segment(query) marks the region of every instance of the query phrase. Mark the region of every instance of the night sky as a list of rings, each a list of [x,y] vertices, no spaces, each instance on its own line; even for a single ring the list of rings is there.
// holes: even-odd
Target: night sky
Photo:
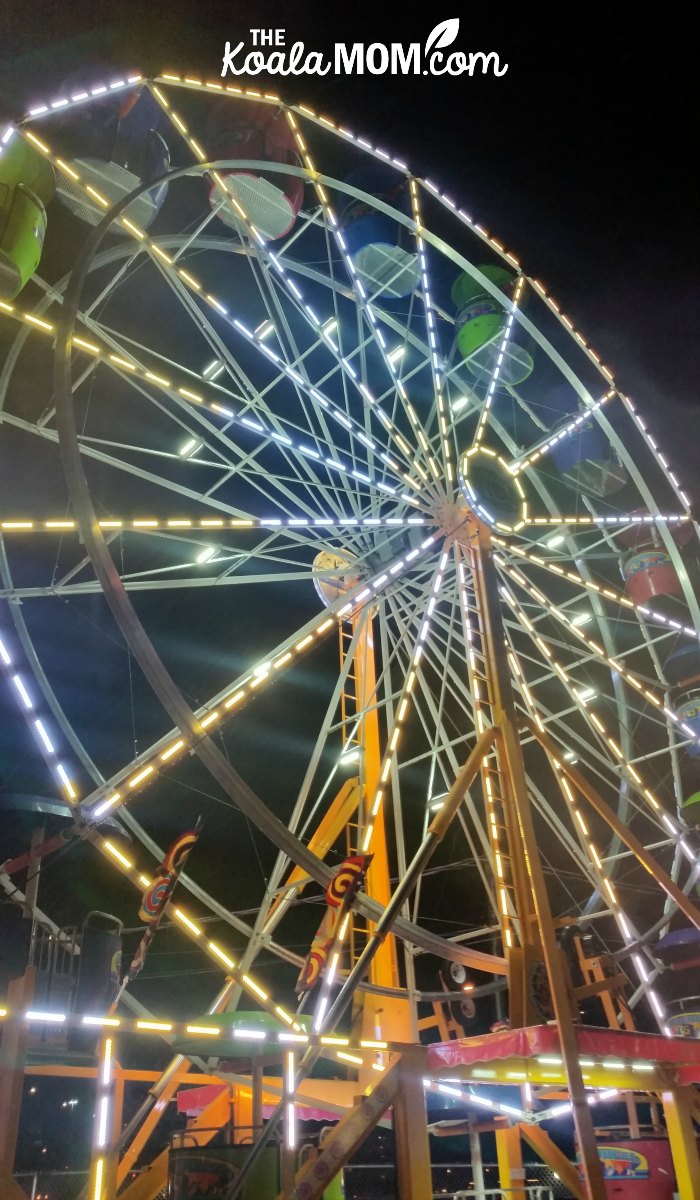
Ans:
[[[308,49],[327,50],[333,41],[424,40],[434,23],[454,14],[461,17],[460,48],[496,50],[509,67],[505,77],[447,79],[378,76],[275,79],[275,87],[289,99],[303,100],[376,137],[457,198],[520,256],[526,270],[541,278],[616,371],[621,384],[644,405],[653,428],[656,411],[664,409],[659,428],[689,484],[695,469],[693,447],[685,435],[695,421],[696,379],[694,344],[700,306],[694,140],[693,39],[690,19],[678,5],[662,20],[634,4],[469,6],[462,12],[428,8],[409,18],[405,6],[256,3],[252,19],[245,5],[213,3],[88,4],[79,0],[33,5],[30,23],[24,7],[10,0],[0,18],[0,94],[9,112],[20,109],[86,61],[142,70],[192,70],[212,77],[219,73],[225,40],[250,42],[250,25],[287,28],[287,43],[301,39]]]
[[[693,27],[678,5],[648,17],[639,5],[474,5],[409,12],[409,6],[290,4],[235,4],[163,2],[26,4],[7,0],[0,15],[0,117],[13,117],[47,95],[71,72],[88,63],[149,72],[169,69],[214,77],[219,74],[225,40],[249,39],[250,25],[287,28],[287,39],[327,52],[331,41],[423,41],[434,24],[451,16],[461,17],[460,49],[495,50],[510,67],[503,79],[384,77],[265,80],[286,99],[305,101],[392,149],[421,174],[433,179],[518,255],[526,271],[541,279],[616,374],[619,385],[635,398],[696,504],[698,450],[697,345],[700,316],[695,78]],[[256,759],[260,794],[275,784],[274,740],[251,718],[238,735],[236,763],[243,776]],[[285,752],[302,772],[306,714],[316,706],[313,675],[302,675],[284,718]],[[78,869],[87,852],[79,850],[70,896],[55,892],[56,919],[75,920],[99,899],[93,880]],[[239,815],[227,809],[221,817],[222,836],[232,830],[259,887],[266,847]],[[31,790],[36,782],[5,738],[0,774],[12,790]],[[182,955],[168,957],[167,933],[150,967],[158,990],[184,968]],[[264,612],[251,631],[251,644],[265,645]],[[175,803],[164,832],[177,832],[183,810]],[[128,907],[130,893],[117,887],[116,906]],[[208,977],[196,996],[208,997],[215,976]],[[0,828],[0,861],[4,832],[11,843],[17,830]],[[219,626],[212,607],[212,647]],[[148,980],[144,979],[140,996],[149,1004]],[[62,1112],[61,1130],[76,1116]],[[124,687],[122,667],[111,683]],[[320,669],[332,671],[332,655]]]

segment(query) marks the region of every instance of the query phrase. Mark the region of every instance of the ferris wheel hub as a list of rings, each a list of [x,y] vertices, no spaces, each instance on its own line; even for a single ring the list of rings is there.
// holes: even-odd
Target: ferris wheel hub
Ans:
[[[431,514],[432,520],[442,533],[453,535],[461,531],[468,532],[470,527],[473,523],[474,513],[459,493],[455,496],[441,496],[432,507]]]
[[[464,498],[478,520],[493,528],[506,532],[513,532],[520,528],[527,518],[527,505],[525,492],[517,475],[512,474],[504,458],[488,446],[475,445],[463,454],[460,461],[460,485]]]

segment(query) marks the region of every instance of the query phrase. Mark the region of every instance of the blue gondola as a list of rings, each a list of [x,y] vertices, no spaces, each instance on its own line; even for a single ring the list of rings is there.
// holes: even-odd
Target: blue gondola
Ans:
[[[662,962],[673,970],[681,970],[700,965],[700,931],[694,927],[688,927],[671,931],[659,940],[654,948],[655,954]]]
[[[583,493],[603,497],[615,493],[627,483],[628,474],[594,415],[584,420],[552,446],[550,453],[552,459],[563,478]],[[569,402],[573,398],[568,388],[559,388],[548,399],[551,405],[560,410],[565,409],[565,414],[555,427],[555,431],[563,430],[576,417],[583,414],[569,410]]]
[[[85,185],[93,187],[113,205],[140,186],[157,180],[170,169],[169,149],[157,126],[161,123],[162,114],[154,98],[146,91],[139,95],[135,93],[116,93],[106,96],[103,101],[70,111],[61,120],[57,136],[63,158],[79,175],[79,181],[60,173],[57,182],[57,195],[76,217],[91,225],[97,225],[107,211],[97,203],[93,204],[85,194]],[[124,215],[143,230],[150,226],[163,205],[167,192],[167,183],[157,183],[129,206]]]
[[[392,217],[378,210],[368,201],[353,197],[348,202],[341,216],[342,234],[349,254],[358,275],[375,300],[403,298],[414,291],[419,275],[418,259],[414,237]],[[344,180],[348,185],[364,192],[406,215],[411,213],[410,198],[406,179],[397,172],[377,164],[356,169]]]
[[[677,647],[666,659],[664,665],[664,672],[666,680],[669,686],[676,687],[700,682],[700,646],[696,643],[688,643]]]
[[[683,733],[700,739],[700,688],[696,687],[684,693],[676,703],[676,711],[684,726]],[[700,758],[700,743],[693,742],[685,747],[686,753],[692,758]]]

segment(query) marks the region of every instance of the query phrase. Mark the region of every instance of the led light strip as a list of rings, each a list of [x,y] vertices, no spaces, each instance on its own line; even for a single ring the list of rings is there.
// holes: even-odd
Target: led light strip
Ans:
[[[297,1045],[317,1047],[334,1056],[346,1051],[361,1052],[397,1052],[405,1048],[404,1043],[395,1043],[374,1039],[357,1039],[334,1033],[305,1032],[288,1012],[281,1018],[290,1029],[259,1029],[254,1027],[254,1017],[250,1018],[248,1027],[238,1026],[236,1014],[232,1012],[230,1029],[218,1024],[207,1024],[205,1017],[194,1021],[161,1015],[148,1019],[131,1017],[49,1010],[29,1010],[18,1012],[0,1006],[0,1020],[19,1017],[33,1025],[60,1025],[67,1029],[90,1029],[110,1031],[118,1029],[121,1035],[152,1037],[165,1033],[178,1037],[193,1036],[217,1038],[228,1041],[286,1047]],[[282,1010],[273,1009],[274,1016],[280,1017]],[[260,998],[260,993],[254,990],[253,994]]]
[[[264,1009],[276,1019],[300,1033],[301,1029],[291,1013],[276,1002],[260,984],[246,973],[240,971],[234,958],[227,947],[223,947],[217,942],[207,939],[202,925],[180,907],[170,903],[167,911],[172,914],[173,923],[214,962],[229,975]],[[139,870],[135,863],[110,840],[91,833],[87,838],[134,886],[140,893],[150,885],[151,879]],[[153,1022],[140,1023],[137,1031],[150,1032],[170,1032],[170,1030],[155,1029]],[[203,1036],[218,1036],[218,1027],[209,1026],[204,1029]],[[185,1027],[186,1034],[198,1032],[193,1025]],[[159,1025],[169,1024],[174,1028],[176,1023],[157,1021]],[[126,1023],[122,1020],[122,1028]]]
[[[700,745],[700,736],[696,735],[693,729],[685,723],[679,714],[665,704],[663,698],[649,689],[639,677],[625,668],[621,663],[607,655],[604,648],[590,637],[566,615],[564,611],[547,599],[544,594],[528,582],[517,569],[507,564],[501,555],[495,554],[494,559],[503,571],[577,638],[585,644],[596,660],[603,663],[614,671],[642,697],[649,701],[657,710],[678,726],[686,735],[690,742]],[[620,747],[608,736],[607,741],[618,759],[622,760],[623,756]],[[542,649],[541,641],[530,622],[530,632]],[[545,654],[548,658],[548,651],[544,650]]]
[[[421,274],[424,310],[426,319],[430,356],[432,380],[438,412],[438,419],[444,462],[444,470],[449,484],[454,483],[454,470],[452,462],[452,450],[448,427],[445,400],[443,389],[444,381],[444,366],[440,359],[434,314],[435,308],[431,297],[426,250],[423,235],[424,227],[417,180],[412,176],[409,183],[412,211],[415,224],[415,235]]]
[[[332,958],[328,968],[325,972],[314,1013],[313,1022],[314,1033],[319,1033],[323,1028],[326,1014],[330,1000],[330,995],[342,953],[345,939],[350,925],[351,911],[347,910],[345,914],[333,948]]]
[[[174,531],[184,529],[195,531],[230,531],[284,528],[299,529],[307,528],[312,529],[320,528],[343,529],[365,527],[386,528],[422,526],[431,522],[425,517],[389,517],[355,518],[351,517],[329,518],[225,518],[212,516],[197,518],[157,518],[153,517],[104,519],[97,522],[100,529],[144,532],[153,531]],[[60,534],[79,531],[79,523],[69,518],[37,519],[15,518],[11,519],[0,519],[0,530],[4,533],[37,533],[42,532]]]
[[[181,87],[250,97],[264,103],[281,103],[278,96],[252,89],[242,88],[170,73],[163,73],[158,79]],[[384,161],[391,163],[402,171],[408,170],[406,164],[326,117],[320,116],[308,105],[293,106],[295,111],[314,122],[337,133],[341,138],[353,141],[370,153]],[[518,269],[520,265],[516,257],[457,205],[431,181],[426,179],[422,184],[459,219],[490,244],[499,255]],[[540,281],[530,277],[529,281],[549,308],[570,333],[581,348],[606,378],[612,383],[612,374],[601,362],[600,358],[575,328],[572,321],[563,314],[559,306],[548,293]],[[677,480],[637,412],[631,400],[623,395],[622,400],[634,418],[666,476],[683,503],[689,505],[688,499],[681,489]],[[49,113],[52,109],[65,107],[65,97],[30,110],[29,117]],[[119,87],[141,82],[142,76],[129,76],[124,85],[121,80],[110,86]],[[6,143],[13,132],[13,127],[8,127],[1,140]],[[85,92],[70,102],[85,102],[90,96]],[[110,90],[106,87],[93,90],[94,96]]]
[[[485,430],[489,412],[492,405],[496,387],[498,383],[505,354],[511,335],[519,302],[524,286],[525,276],[521,274],[518,278],[503,334],[500,340],[496,362],[489,384],[488,390],[481,409],[474,438],[473,446],[479,446]]]
[[[606,726],[597,714],[591,710],[587,702],[576,692],[574,682],[564,667],[554,656],[549,648],[537,634],[531,622],[507,587],[502,586],[499,590],[515,614],[519,622],[541,650],[547,663],[567,689],[584,717],[617,758],[619,769],[627,775],[635,793],[639,795],[652,810],[656,823],[661,821],[673,838],[677,839],[685,856],[691,864],[695,864],[695,857],[689,845],[682,840],[690,832],[685,824],[671,817],[644,782],[635,767],[625,761],[620,748],[610,735]]]
[[[471,1089],[466,1090],[461,1087],[431,1079],[423,1079],[424,1087],[438,1094],[445,1095],[462,1102],[467,1105],[474,1104],[505,1115],[514,1120],[526,1124],[535,1124],[535,1119],[534,1115],[511,1105],[501,1103],[478,1095]],[[498,1081],[502,1084],[506,1081]]]
[[[678,524],[693,520],[689,514],[639,515],[633,513],[624,515],[604,516],[566,516],[558,514],[544,517],[532,517],[523,522],[527,526],[545,526],[557,525],[598,527],[605,526],[625,526],[641,524],[672,523]]]
[[[389,778],[396,755],[397,746],[410,709],[411,698],[424,648],[425,641],[430,631],[432,616],[442,586],[442,582],[450,551],[444,548],[432,583],[429,602],[417,636],[409,666],[408,674],[403,686],[392,726],[388,733],[388,740],[382,760],[378,786],[374,794],[369,812],[369,818],[364,828],[361,853],[369,853],[376,820],[383,802]],[[401,561],[389,570],[389,575],[403,565]],[[387,574],[379,577],[384,582],[387,578]]]
[[[80,106],[86,102],[137,84],[143,81],[143,77],[139,74],[131,74],[124,78],[100,85],[69,96],[61,96],[49,102],[34,107],[27,112],[26,120],[34,119],[38,117],[68,108]]]
[[[690,500],[682,489],[676,476],[670,468],[666,459],[661,453],[655,440],[651,435],[632,401],[625,394],[620,394],[623,403],[630,413],[666,477],[672,486],[675,493],[688,510],[690,509]]]
[[[6,673],[11,690],[44,760],[69,805],[76,805],[78,798],[76,788],[65,767],[58,758],[58,753],[46,724],[46,717],[37,715],[37,708],[31,693],[22,676],[16,669],[6,640],[0,639],[0,665]]]
[[[254,89],[223,84],[217,81],[207,81],[171,72],[165,72],[156,77],[156,81],[179,87],[184,90],[198,90],[210,93],[230,94],[252,98],[262,103],[281,104],[280,98],[276,95]],[[291,110],[316,124],[357,145],[370,154],[404,172],[408,170],[406,163],[324,115],[320,115],[307,104],[291,105]],[[461,222],[466,225],[491,247],[502,258],[519,270],[520,264],[516,256],[461,208],[431,180],[425,179],[422,185]],[[541,282],[529,277],[530,283],[559,321],[568,331],[582,350],[601,373],[612,383],[612,374],[601,362],[599,355],[593,350],[553,298],[549,295]],[[63,97],[30,112],[29,117],[49,112],[53,107],[64,107]],[[141,81],[142,76],[127,77],[127,84]],[[78,97],[83,103],[88,95]]]
[[[367,1053],[387,1055],[401,1053],[407,1049],[406,1043],[372,1039],[355,1040],[347,1036],[330,1033],[304,1032],[297,1026],[295,1031],[248,1028],[236,1025],[234,1013],[229,1027],[160,1016],[147,1019],[31,1010],[16,1014],[0,1006],[0,1020],[19,1016],[31,1024],[59,1024],[68,1029],[119,1030],[120,1036],[155,1037],[165,1033],[174,1038],[198,1037],[226,1042],[225,1055],[230,1056],[232,1043],[265,1046],[267,1054],[278,1048],[284,1056],[296,1045],[320,1050],[322,1055],[353,1066],[363,1066]],[[579,1056],[579,1063],[583,1070],[631,1071],[640,1076],[654,1072],[659,1063],[634,1058]],[[523,1059],[523,1070],[509,1072],[507,1078],[497,1079],[497,1070],[476,1064],[469,1073],[472,1078],[506,1086],[531,1080],[529,1060]],[[98,1087],[110,1086],[113,1081],[114,1041],[113,1036],[105,1038],[98,1068]],[[553,1054],[536,1056],[537,1067],[551,1066],[551,1083],[564,1081],[561,1056]],[[431,1078],[424,1078],[424,1085],[469,1102],[474,1096]],[[495,1105],[500,1109],[531,1121],[547,1120],[553,1113],[551,1109],[537,1114],[525,1114],[511,1107]],[[382,1071],[386,1065],[373,1063],[375,1069]],[[606,1090],[604,1099],[614,1094]]]
[[[591,870],[599,891],[605,897],[626,944],[631,944],[639,941],[640,935],[623,910],[611,880],[607,877],[601,856],[592,838],[584,817],[576,801],[573,789],[563,771],[561,762],[554,758],[553,763],[558,784],[572,814],[572,822],[578,841],[588,858]],[[524,675],[510,637],[506,631],[509,648],[508,655],[510,666],[514,676],[516,685],[534,722],[543,731],[543,726],[537,706],[525,681]],[[666,1019],[666,1013],[656,993],[649,986],[646,971],[639,956],[634,954],[635,965],[642,989],[646,995],[664,1033],[668,1036],[668,1029],[663,1023]]]
[[[105,1177],[111,1141],[111,1110],[113,1103],[114,1077],[114,1039],[108,1035],[101,1040],[98,1058],[96,1084],[95,1115],[93,1134],[93,1171],[92,1194],[93,1200],[102,1200],[105,1195]]]
[[[611,385],[613,381],[613,374],[607,367],[603,365],[597,353],[588,345],[576,330],[571,320],[563,314],[559,305],[548,293],[541,282],[529,276],[530,282],[550,310],[572,335],[587,355]]]
[[[339,125],[327,116],[318,114],[310,107],[304,104],[291,106],[295,112],[322,127],[335,133],[343,139],[354,143],[375,157],[394,166],[404,173],[408,171],[407,164],[380,147],[374,145],[366,139],[356,135],[345,127]],[[513,254],[506,250],[502,243],[494,238],[466,212],[458,208],[455,202],[440,192],[436,185],[429,180],[419,180],[439,201],[447,207],[482,240],[492,247],[500,255],[518,269],[520,264]]]
[[[514,946],[514,936],[512,924],[513,916],[512,908],[504,880],[504,861],[511,863],[507,847],[501,845],[499,834],[501,827],[498,818],[493,788],[493,775],[500,779],[500,772],[497,757],[493,756],[495,767],[491,765],[492,754],[484,757],[481,773],[485,796],[488,821],[488,834],[492,852],[499,901],[498,916],[503,935],[503,942],[508,949]],[[477,735],[481,735],[492,723],[485,717],[484,704],[489,705],[488,694],[482,695],[482,684],[486,686],[483,671],[478,668],[475,645],[475,632],[472,622],[472,612],[467,590],[467,574],[464,561],[460,558],[458,569],[460,606],[467,653],[467,665],[473,700]]]
[[[335,349],[334,345],[313,308],[305,302],[303,294],[282,265],[276,254],[268,250],[265,239],[252,222],[226,182],[226,177],[215,171],[206,172],[226,195],[238,219],[244,224],[249,235],[282,282],[310,318],[319,334],[331,348]],[[305,389],[309,389],[312,396],[335,416],[355,436],[362,440],[366,437],[346,414],[284,362],[282,358],[269,348],[260,344],[261,351],[276,364],[279,369]],[[150,87],[157,101],[168,115],[198,161],[202,163],[207,161],[207,155],[197,141],[191,136],[183,119],[172,107],[165,96],[154,84]],[[336,359],[343,372],[365,400],[371,400],[371,396],[364,384],[358,384],[356,370],[340,352]],[[396,471],[400,471],[399,465],[386,454],[377,448],[381,458]],[[233,321],[239,331],[252,336],[239,321]],[[419,490],[409,476],[404,474],[404,478],[411,487]],[[374,486],[387,491],[386,485],[376,482]],[[410,448],[406,460],[411,463]],[[390,435],[391,427],[383,422]]]
[[[374,333],[385,366],[404,403],[410,421],[421,448],[421,452],[426,458],[436,479],[440,478],[439,466],[431,455],[429,446],[417,414],[409,399],[393,358],[389,351],[372,303],[362,282],[359,278],[342,233],[340,225],[325,188],[319,181],[320,172],[316,168],[291,107],[285,110],[299,152],[311,176],[315,191],[339,249],[356,295]],[[360,390],[387,431],[399,447],[410,466],[417,471],[424,483],[428,483],[428,477],[416,459],[415,449],[411,449],[393,422],[367,386],[363,384]],[[409,487],[418,488],[409,471],[403,473],[403,478]]]
[[[375,599],[386,587],[399,578],[404,569],[436,542],[436,535],[431,535],[423,541],[419,547],[411,551],[368,584],[358,584],[360,591],[351,600],[325,610],[329,613],[294,645],[277,657],[254,668],[253,673],[228,695],[223,695],[218,701],[216,707],[205,711],[198,719],[203,735],[213,725],[239,706],[266,682],[277,677],[281,670],[297,661],[299,656],[318,644],[318,639],[326,634],[336,623],[336,618],[346,618],[365,607],[370,598]],[[160,772],[167,767],[174,758],[189,750],[192,746],[180,735],[150,759],[141,758],[134,774],[125,780],[126,786],[123,792],[115,791],[90,812],[91,819],[97,819],[126,803],[145,784],[154,782]],[[83,807],[94,802],[94,794],[83,802]]]
[[[326,457],[304,444],[263,424],[260,419],[254,419],[243,414],[246,410],[236,411],[187,387],[183,387],[157,372],[153,372],[101,345],[92,332],[85,336],[73,335],[72,342],[74,349],[92,356],[127,378],[137,378],[142,382],[168,394],[172,394],[201,409],[208,410],[248,430],[283,446],[289,447],[315,463],[330,467],[381,491],[388,495],[395,495],[398,489],[387,484],[373,481],[367,474],[335,458]],[[0,300],[0,311],[41,333],[52,336],[56,333],[56,326],[52,323]],[[379,455],[393,471],[400,471],[399,464],[389,456],[367,435],[357,432],[356,436]],[[235,319],[230,323],[267,355],[273,354],[239,320]],[[419,503],[415,497],[405,494],[401,498],[414,505]],[[318,392],[315,397],[329,409],[331,404]]]
[[[511,542],[493,535],[493,542],[520,558],[530,561],[561,578],[565,578],[579,586],[617,603],[635,612],[640,612],[658,622],[667,625],[676,632],[684,634],[694,639],[700,639],[700,632],[693,627],[684,625],[646,606],[637,605],[627,596],[609,586],[586,580],[582,576],[536,554],[525,550]]]
[[[344,140],[351,141],[373,156],[405,173],[408,169],[407,164],[380,147],[375,146],[366,139],[355,134],[346,127],[339,125],[327,116],[317,114],[310,106],[300,104],[289,106],[293,112],[334,133]],[[205,81],[173,73],[163,73],[156,77],[156,81],[175,85],[184,89],[201,89],[209,91],[227,92],[275,103],[281,103],[279,97],[241,87],[225,86],[217,82]],[[464,223],[499,254],[517,268],[519,264],[517,259],[497,240],[446,196],[441,193],[434,183],[424,179],[423,184]]]
[[[200,281],[189,272],[178,266],[168,254],[129,218],[123,214],[115,220],[135,240],[154,254],[165,268],[173,270],[193,295],[213,309],[221,318],[274,363],[282,374],[307,390],[325,408],[334,413],[353,436],[366,443],[371,440],[361,429],[316,388],[304,379],[239,320],[231,317],[225,305],[215,296],[207,292]],[[155,372],[144,371],[127,360],[84,339],[73,337],[73,345],[90,353],[99,355],[121,370],[130,372],[161,388],[175,391],[185,399],[244,424],[246,419],[217,403],[206,401],[198,394],[177,386]],[[79,173],[52,152],[46,143],[28,130],[22,130],[23,134],[62,174],[66,175],[87,194],[88,200],[98,203],[105,212],[110,208],[109,201],[96,189],[83,183]],[[56,331],[51,323],[17,310],[14,306],[2,302],[0,308],[48,334]],[[373,443],[378,454],[393,472],[400,472],[399,464]],[[351,466],[327,458],[324,462],[348,474],[355,474]],[[369,480],[372,485],[392,496],[398,490],[382,482]],[[284,435],[274,433],[260,425],[257,431],[272,439],[284,442]],[[231,197],[233,203],[237,203],[219,176],[214,173],[217,180]],[[309,307],[304,306],[320,329],[321,323]],[[288,280],[289,286],[299,294],[295,284]],[[286,274],[280,264],[278,269],[287,280]],[[350,368],[351,375],[355,375],[354,368]],[[303,454],[304,448],[296,446]]]
[[[574,432],[596,411],[601,408],[613,397],[620,395],[616,389],[611,389],[602,396],[598,401],[592,402],[586,408],[555,434],[543,442],[524,457],[512,461],[507,468],[511,474],[516,475],[548,452],[551,447],[557,444]]]

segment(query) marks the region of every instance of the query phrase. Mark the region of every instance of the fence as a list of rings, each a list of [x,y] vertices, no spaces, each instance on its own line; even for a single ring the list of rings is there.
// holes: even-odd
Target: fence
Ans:
[[[509,1193],[498,1187],[498,1170],[496,1164],[484,1164],[485,1191],[481,1192],[474,1189],[472,1170],[470,1163],[433,1164],[433,1195],[435,1200],[509,1200]],[[393,1163],[349,1165],[344,1172],[344,1200],[396,1200],[396,1173]],[[89,1179],[88,1171],[40,1172],[16,1174],[14,1178],[30,1200],[77,1200]],[[553,1175],[550,1169],[541,1164],[526,1164],[526,1195],[529,1200],[566,1200],[571,1195]]]
[[[471,1163],[432,1163],[433,1200],[460,1200],[467,1197],[477,1200],[508,1200],[509,1193],[498,1187],[498,1169],[496,1164],[484,1164],[484,1191],[475,1190]],[[396,1175],[394,1164],[352,1164],[344,1169],[344,1200],[396,1200]],[[529,1200],[567,1200],[572,1195],[554,1175],[551,1169],[542,1164],[525,1164],[525,1194]]]
[[[89,1179],[89,1173],[85,1171],[78,1171],[44,1172],[40,1171],[15,1174],[14,1179],[26,1194],[29,1200],[77,1200]]]

